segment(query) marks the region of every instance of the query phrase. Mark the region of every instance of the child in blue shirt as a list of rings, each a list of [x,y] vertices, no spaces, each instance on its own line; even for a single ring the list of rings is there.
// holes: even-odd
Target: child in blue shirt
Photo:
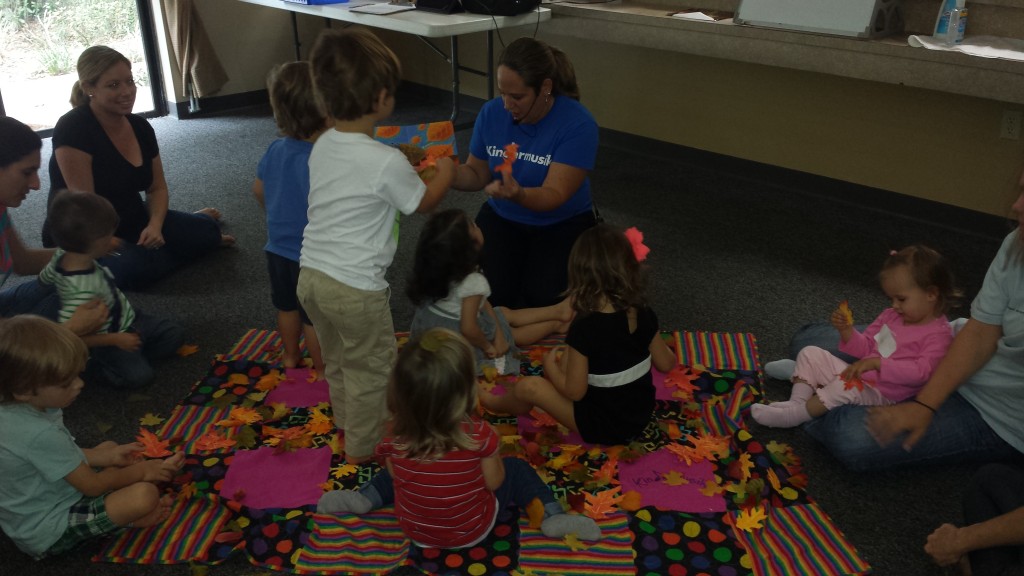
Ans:
[[[62,410],[72,403],[84,386],[78,374],[84,369],[88,353],[81,339],[62,326],[38,316],[22,315],[0,321],[0,428],[0,527],[22,551],[36,558],[62,553],[89,539],[125,528],[152,526],[167,518],[173,501],[170,495],[162,495],[156,483],[170,481],[183,464],[184,456],[181,452],[165,459],[139,460],[135,455],[144,449],[140,443],[119,444],[109,441],[90,449],[79,448],[63,422]]]
[[[309,159],[315,140],[327,129],[327,118],[316,100],[308,62],[301,61],[284,64],[272,70],[268,77],[268,90],[277,126],[284,136],[271,144],[259,163],[252,192],[266,212],[268,241],[265,248],[270,278],[272,303],[277,310],[277,326],[284,350],[281,362],[285,368],[293,368],[301,364],[300,335],[304,335],[306,347],[318,376],[324,376],[324,367],[319,341],[311,321],[298,300],[296,293],[303,236],[307,220],[309,185]]]

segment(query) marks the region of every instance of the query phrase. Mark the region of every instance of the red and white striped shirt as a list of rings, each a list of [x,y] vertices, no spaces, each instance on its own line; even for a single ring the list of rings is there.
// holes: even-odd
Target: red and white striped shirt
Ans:
[[[393,444],[394,439],[389,437],[382,440],[377,449],[378,455],[389,459],[394,483],[396,516],[404,533],[417,544],[426,547],[458,548],[475,544],[491,531],[497,512],[495,495],[486,487],[481,464],[482,459],[493,455],[498,451],[500,440],[493,428],[485,422],[474,419],[463,426],[477,448],[472,450],[455,450],[436,460],[427,461],[404,458]]]

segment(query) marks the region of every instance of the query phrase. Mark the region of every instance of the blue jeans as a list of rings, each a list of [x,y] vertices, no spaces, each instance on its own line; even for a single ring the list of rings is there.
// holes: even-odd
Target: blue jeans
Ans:
[[[499,512],[513,502],[520,510],[524,510],[536,497],[544,504],[545,517],[564,512],[546,484],[542,481],[535,470],[526,462],[517,458],[507,457],[502,459],[505,470],[505,479],[494,493],[497,500]],[[394,502],[393,478],[384,467],[380,472],[358,491],[372,503],[372,509],[382,508]]]
[[[40,284],[36,278],[15,287],[0,291],[0,317],[9,317],[21,314],[35,314],[55,321],[57,320],[60,301],[53,286]]]
[[[127,351],[115,346],[98,347],[90,349],[90,357],[83,375],[83,380],[90,384],[96,384],[119,389],[136,389],[148,385],[155,376],[151,361],[167,358],[174,354],[184,341],[184,330],[180,325],[167,319],[157,318],[136,310],[136,317],[131,330],[137,332],[142,340],[142,347],[136,351]]]
[[[904,451],[899,440],[881,448],[866,428],[867,407],[850,405],[838,407],[803,425],[804,431],[823,444],[847,468],[854,471],[867,471],[893,468],[899,466],[944,463],[981,462],[1020,459],[1022,455],[991,430],[976,409],[959,394],[954,392],[939,408],[926,432],[910,451]]]
[[[123,290],[140,290],[167,276],[177,268],[187,264],[220,247],[221,235],[219,226],[213,218],[204,214],[192,214],[169,210],[166,216],[162,231],[166,246],[159,249],[150,249],[124,241],[118,251],[120,256],[107,256],[97,261],[109,269],[114,276],[117,287]]]

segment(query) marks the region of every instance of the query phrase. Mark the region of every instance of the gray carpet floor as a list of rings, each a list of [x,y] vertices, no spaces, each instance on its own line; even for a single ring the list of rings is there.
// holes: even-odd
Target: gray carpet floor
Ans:
[[[827,190],[802,190],[696,160],[683,151],[652,154],[603,144],[592,177],[594,194],[604,217],[615,225],[640,227],[650,248],[651,297],[665,329],[752,332],[757,338],[762,362],[786,356],[789,337],[804,323],[825,321],[838,300],[848,299],[859,319],[870,320],[888,305],[876,281],[877,271],[890,249],[919,241],[931,245],[950,257],[970,303],[1007,227],[980,234],[939,226],[918,210],[897,214],[884,205],[865,205],[855,197],[838,198]],[[81,444],[90,446],[107,439],[130,442],[146,412],[165,416],[206,371],[213,355],[226,351],[248,328],[273,328],[274,320],[262,248],[265,241],[264,217],[250,192],[256,164],[277,133],[268,108],[258,107],[183,121],[169,117],[154,119],[174,209],[194,210],[213,205],[224,213],[227,232],[237,236],[237,247],[222,250],[176,273],[147,292],[128,294],[134,306],[173,318],[186,327],[189,342],[199,346],[199,353],[159,364],[157,381],[147,389],[132,393],[88,388],[66,412],[66,423]],[[965,464],[856,475],[843,470],[830,455],[801,432],[753,428],[760,440],[793,444],[810,478],[809,490],[878,574],[908,576],[937,573],[922,551],[926,536],[940,523],[959,521],[961,489],[974,468]],[[33,576],[95,574],[159,575],[188,574],[188,567],[91,564],[92,545],[63,557],[34,562],[15,549],[7,537],[0,537],[0,574]],[[425,217],[416,214],[403,220],[398,254],[388,276],[395,290],[392,305],[396,328],[407,329],[413,309],[403,293],[414,244]],[[48,183],[44,167],[42,188],[11,214],[26,242],[38,245]],[[408,124],[447,117],[445,103],[418,104],[400,100],[393,124]],[[485,196],[452,191],[442,206],[462,208],[474,214]],[[264,574],[239,556],[210,571],[217,575]],[[766,389],[773,400],[788,394],[788,383],[770,381]],[[470,130],[457,133],[464,158]],[[44,166],[51,153],[48,138],[43,147]]]

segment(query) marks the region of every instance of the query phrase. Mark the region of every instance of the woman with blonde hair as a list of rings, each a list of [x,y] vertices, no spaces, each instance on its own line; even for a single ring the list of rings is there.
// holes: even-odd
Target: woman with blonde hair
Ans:
[[[82,52],[77,63],[79,80],[74,83],[70,101],[74,108],[59,119],[53,131],[53,155],[50,161],[51,197],[63,188],[95,193],[107,198],[114,206],[121,220],[115,235],[122,242],[117,254],[101,259],[101,263],[110,269],[121,289],[140,289],[167,275],[177,268],[221,246],[234,244],[234,238],[220,233],[220,211],[207,207],[193,214],[169,210],[169,194],[155,133],[146,120],[132,113],[137,90],[130,62],[122,53],[105,46],[93,46]],[[53,245],[45,225],[42,237],[45,245]]]

